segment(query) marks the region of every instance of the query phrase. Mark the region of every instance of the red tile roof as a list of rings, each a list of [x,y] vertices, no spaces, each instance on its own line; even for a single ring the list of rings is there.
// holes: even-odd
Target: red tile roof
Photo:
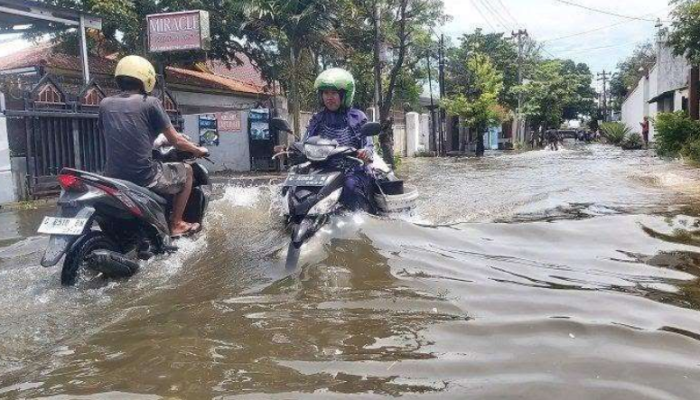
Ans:
[[[253,85],[260,87],[264,87],[268,85],[268,82],[263,79],[260,71],[248,57],[243,54],[237,55],[243,63],[242,65],[232,64],[231,67],[227,67],[223,62],[217,61],[209,61],[207,64],[208,68],[215,74],[231,78]]]
[[[265,88],[266,84],[259,73],[246,57],[246,64],[228,70],[222,63],[211,62],[213,73],[203,72],[182,68],[168,67],[167,80],[169,84],[193,86],[198,88],[219,90],[232,92],[254,94],[264,94],[268,92]],[[48,68],[81,72],[81,62],[79,57],[58,52],[51,43],[38,45],[9,55],[0,59],[0,70],[5,70],[35,66],[44,66]],[[91,74],[112,75],[116,66],[116,60],[110,58],[91,56],[89,60]],[[237,73],[241,73],[241,79],[237,78]]]

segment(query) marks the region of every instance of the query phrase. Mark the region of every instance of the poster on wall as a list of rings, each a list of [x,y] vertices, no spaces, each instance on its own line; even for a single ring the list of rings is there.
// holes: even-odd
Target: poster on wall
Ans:
[[[204,115],[199,115],[199,146],[219,146],[219,134],[216,115],[212,114],[208,114]]]
[[[272,138],[270,137],[269,120],[269,110],[265,109],[255,109],[250,111],[249,115],[249,119],[250,129],[249,131],[251,140],[258,141],[268,141]]]
[[[240,112],[234,111],[235,112],[216,113],[217,120],[218,132],[223,132],[238,133],[242,131],[241,115]]]

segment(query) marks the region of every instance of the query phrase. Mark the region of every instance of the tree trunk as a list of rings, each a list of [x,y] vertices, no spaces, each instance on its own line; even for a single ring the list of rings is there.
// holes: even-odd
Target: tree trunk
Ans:
[[[290,86],[291,88],[290,93],[291,97],[290,102],[293,119],[293,130],[296,137],[301,138],[302,137],[300,123],[300,105],[298,91],[297,59],[297,55],[294,46],[290,46],[290,56],[291,78]]]
[[[696,120],[700,120],[700,105],[699,94],[700,68],[696,66],[691,67],[689,82],[689,99],[688,103],[689,114],[691,119]]]
[[[389,119],[389,113],[385,106],[385,99],[383,99],[382,76],[382,62],[380,54],[381,50],[381,15],[378,2],[374,6],[374,51],[375,95],[375,111],[377,120],[382,124],[382,132],[379,136],[379,142],[383,160],[390,168],[394,169],[393,138],[393,121]],[[390,102],[390,95],[388,94]]]
[[[477,140],[476,155],[477,157],[481,157],[484,155],[485,151],[484,136],[485,136],[484,131],[480,129],[480,133],[478,135]]]

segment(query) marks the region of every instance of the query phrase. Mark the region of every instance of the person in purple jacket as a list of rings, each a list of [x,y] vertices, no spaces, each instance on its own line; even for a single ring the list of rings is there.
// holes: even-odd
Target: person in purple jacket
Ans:
[[[357,157],[365,162],[363,166],[358,165],[352,166],[346,175],[346,182],[340,201],[344,206],[353,211],[363,210],[369,212],[376,212],[373,199],[374,186],[374,179],[367,164],[371,163],[374,155],[374,146],[371,137],[363,137],[360,133],[360,129],[368,121],[366,116],[362,111],[352,107],[355,90],[355,82],[353,77],[348,71],[338,68],[332,68],[321,73],[316,80],[314,86],[318,93],[322,109],[311,118],[304,141],[310,137],[319,136],[328,139],[334,139],[342,146],[350,146],[358,149]]]

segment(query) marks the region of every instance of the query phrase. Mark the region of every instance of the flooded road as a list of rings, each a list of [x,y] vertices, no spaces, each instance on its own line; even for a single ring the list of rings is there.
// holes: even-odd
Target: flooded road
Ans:
[[[274,202],[276,187],[226,188],[223,197],[214,202],[204,235],[184,243],[176,256],[148,263],[134,278],[97,287],[62,289],[57,269],[45,270],[38,265],[46,240],[32,233],[45,210],[0,214],[0,374],[0,399],[211,399],[322,399],[395,397],[437,399],[699,399],[700,391],[700,172],[644,152],[626,152],[602,145],[570,146],[566,151],[492,154],[483,159],[404,160],[403,171],[424,194],[415,215],[385,220],[358,214],[340,217],[302,250],[301,271],[287,277],[283,268],[288,240]]]

